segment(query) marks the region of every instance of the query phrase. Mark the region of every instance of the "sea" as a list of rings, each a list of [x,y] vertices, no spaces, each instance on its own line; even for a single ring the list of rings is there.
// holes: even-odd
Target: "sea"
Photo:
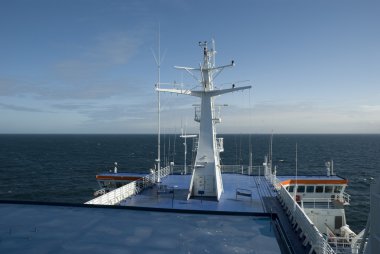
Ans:
[[[0,136],[0,199],[5,200],[83,203],[93,198],[93,192],[99,188],[95,178],[96,173],[112,170],[116,161],[120,172],[136,172],[149,173],[150,169],[154,168],[154,162],[157,157],[157,135],[75,135],[69,134],[53,135],[5,134]],[[335,173],[349,180],[349,186],[346,191],[351,195],[351,203],[346,210],[347,221],[351,228],[357,233],[364,228],[368,217],[370,185],[374,178],[380,174],[380,135],[327,135],[323,134],[313,135],[288,135],[282,134],[273,136],[272,148],[273,154],[273,164],[277,166],[277,175],[295,175],[297,162],[297,175],[316,174],[322,175],[326,174],[325,162],[333,160]],[[222,164],[249,164],[249,154],[252,153],[254,165],[262,165],[265,155],[269,153],[270,143],[270,135],[258,134],[226,134],[217,136],[224,138],[224,151],[221,155]],[[161,163],[172,161],[176,164],[183,165],[184,161],[184,140],[175,134],[166,134],[161,136]],[[188,139],[186,143],[188,152],[187,157],[187,164],[191,164],[193,147],[192,140]]]

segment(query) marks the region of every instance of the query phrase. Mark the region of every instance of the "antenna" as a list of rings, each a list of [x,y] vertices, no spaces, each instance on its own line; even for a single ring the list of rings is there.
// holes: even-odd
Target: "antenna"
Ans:
[[[296,155],[295,160],[296,166],[295,183],[294,197],[292,198],[294,198],[296,202],[294,202],[294,211],[296,208],[297,198],[295,197],[297,197],[298,181],[298,143],[296,143]]]
[[[186,176],[187,172],[187,161],[186,163],[187,157],[187,149],[186,134],[186,130],[185,128],[185,132],[182,124],[182,118],[181,120],[181,136],[179,137],[184,137],[184,144],[183,142],[184,148],[184,173]],[[186,125],[185,126],[186,128]]]
[[[171,163],[170,162],[171,150],[171,136],[168,132],[168,137],[169,141],[168,145],[168,149],[167,162]]]
[[[158,58],[153,51],[153,56],[156,62],[157,68],[157,82],[156,86],[157,96],[157,101],[158,105],[157,106],[158,120],[158,124],[157,129],[158,127],[157,144],[157,160],[156,158],[157,166],[158,177],[157,181],[160,182],[161,166],[160,157],[161,159],[161,153],[160,155],[161,147],[161,142],[160,138],[161,134],[161,128],[160,111],[161,106],[160,101],[160,77],[161,57],[160,36],[160,23],[158,26]]]
[[[242,165],[242,160],[243,162],[242,155],[242,150],[241,146],[242,142],[242,134],[238,135],[240,136],[239,151],[239,164],[237,165]]]
[[[183,142],[184,148],[184,173],[186,176],[187,172],[187,139],[190,138],[195,138],[198,136],[196,135],[187,134],[187,123],[185,120],[185,126],[183,129],[181,126],[181,138],[184,138],[184,144]],[[182,122],[181,120],[181,124],[182,126]],[[194,145],[194,140],[193,143]]]
[[[212,48],[213,56],[216,54],[215,41],[216,40],[212,39]],[[213,66],[211,67],[215,67],[215,57],[213,57],[213,64],[212,62]]]
[[[271,173],[272,175],[272,159],[273,153],[272,155],[273,149],[273,128],[272,131],[270,139],[270,147],[269,156],[269,160]]]
[[[187,173],[187,145],[186,130],[186,125],[185,123],[184,139],[184,172],[186,176]]]
[[[252,173],[252,169],[253,159],[252,150],[251,135],[251,131],[249,131],[249,175],[253,174]],[[251,92],[249,89],[249,120],[250,126],[254,126],[252,125],[251,104]],[[267,172],[265,172],[265,175],[267,175]]]
[[[252,173],[252,162],[253,164],[252,157],[252,151],[251,138],[251,134],[249,134],[249,170],[248,175],[251,175]]]
[[[176,136],[178,135],[174,134],[173,148],[172,159],[173,165],[175,161],[176,151]],[[176,133],[176,131],[173,132]]]
[[[199,41],[198,45],[203,49],[203,65],[201,62],[199,68],[186,67],[178,66],[173,66],[177,69],[184,70],[188,72],[205,90],[214,90],[214,84],[213,82],[215,79],[225,68],[234,66],[235,63],[233,59],[230,64],[224,65],[215,68],[215,57],[216,53],[215,48],[215,42],[213,39],[212,43],[212,47],[209,51],[207,41]],[[199,71],[201,79],[200,79],[191,71]],[[207,76],[203,75],[208,72]],[[245,89],[247,88],[242,88]]]
[[[163,167],[166,167],[167,164],[166,159],[166,130],[164,127],[163,132]]]
[[[298,183],[297,179],[298,177],[298,143],[296,143],[296,160],[295,158],[296,162],[295,160],[296,164],[296,186]]]

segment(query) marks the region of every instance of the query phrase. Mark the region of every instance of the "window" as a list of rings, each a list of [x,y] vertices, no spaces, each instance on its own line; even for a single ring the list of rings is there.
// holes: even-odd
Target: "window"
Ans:
[[[343,186],[335,186],[335,188],[334,192],[336,193],[340,193],[343,188]]]
[[[304,185],[300,185],[299,187],[298,185],[297,192],[300,193],[304,193],[305,191],[305,186]]]
[[[315,186],[306,186],[306,192],[309,193],[314,193],[314,190]]]
[[[315,192],[318,193],[323,193],[323,189],[325,189],[323,187],[325,186],[316,186]]]
[[[289,192],[293,192],[294,190],[294,186],[289,186]]]
[[[332,193],[333,191],[333,186],[329,185],[326,185],[325,188],[325,192],[328,193]]]

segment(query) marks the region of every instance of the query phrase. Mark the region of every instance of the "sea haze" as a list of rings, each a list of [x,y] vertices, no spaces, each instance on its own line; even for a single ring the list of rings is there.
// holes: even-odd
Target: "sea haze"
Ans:
[[[157,152],[157,137],[153,135],[0,135],[0,199],[82,203],[92,198],[94,192],[98,187],[95,177],[96,173],[112,169],[114,161],[119,163],[119,171],[136,172],[148,172],[153,167]],[[350,206],[346,209],[348,222],[353,230],[358,232],[365,226],[367,215],[369,211],[369,178],[380,174],[380,135],[275,135],[273,139],[273,160],[277,168],[278,175],[295,174],[296,143],[298,148],[298,174],[326,174],[325,162],[333,158],[335,173],[350,180],[347,191],[352,197]],[[224,138],[224,145],[225,151],[222,155],[222,164],[248,164],[251,143],[254,165],[261,165],[264,157],[268,152],[270,136],[266,135],[229,135],[218,135]],[[184,146],[183,141],[178,135],[162,135],[161,139],[162,143],[161,147],[162,161],[173,161],[177,164],[183,165]],[[187,164],[191,163],[192,157],[191,153],[192,141],[188,140],[188,149]]]

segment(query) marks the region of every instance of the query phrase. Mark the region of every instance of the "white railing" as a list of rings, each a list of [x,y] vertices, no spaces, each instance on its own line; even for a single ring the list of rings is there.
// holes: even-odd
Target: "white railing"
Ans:
[[[84,204],[109,205],[114,205],[118,204],[125,199],[132,196],[137,194],[148,187],[154,185],[159,179],[164,177],[170,174],[170,166],[163,168],[159,171],[160,172],[156,171],[142,178],[129,183],[123,186],[98,197],[87,202]]]
[[[307,208],[312,208],[335,209],[336,207],[334,203],[334,201],[338,201],[344,205],[350,204],[349,203],[349,194],[345,193],[333,195],[332,196],[331,198],[302,198],[301,201],[301,206]]]
[[[348,243],[346,238],[346,243],[343,242],[343,238],[333,237],[326,239],[298,204],[291,195],[282,185],[280,180],[274,174],[270,173],[266,175],[266,179],[270,182],[278,192],[280,198],[284,204],[290,217],[290,219],[293,225],[297,225],[297,229],[301,229],[300,237],[306,236],[303,245],[310,244],[312,248],[310,252],[314,251],[317,253],[329,254],[342,253],[358,253],[358,244]],[[322,201],[328,209],[334,205],[331,204],[335,199],[345,205],[349,204],[350,200],[350,195],[345,192],[331,196],[331,198],[304,198],[300,201],[302,206],[306,204],[306,203],[311,204],[316,208]]]
[[[261,166],[252,166],[251,171],[249,170],[249,166],[245,165],[221,165],[221,173],[230,173],[237,174],[252,175],[256,175],[263,174],[263,170]],[[171,168],[171,174],[184,174],[184,165],[172,165]],[[193,166],[189,165],[187,165],[187,174],[191,174],[192,170],[193,170]]]
[[[178,174],[182,175],[185,174],[185,169],[184,165],[173,165],[171,166],[171,170],[170,174],[175,174],[179,175]],[[192,172],[193,167],[191,165],[187,165],[186,167],[187,171],[186,169],[186,174],[191,174]]]
[[[253,175],[262,175],[263,173],[263,167],[259,166],[252,166],[251,170],[248,169],[250,169],[248,165],[221,165],[221,173],[232,173],[236,174]],[[171,174],[184,174],[184,165],[172,165],[171,168]],[[192,165],[188,165],[187,168],[187,174],[191,174],[193,167]]]
[[[348,193],[344,192],[340,193],[335,193],[332,195],[331,196],[331,200],[336,200],[340,202],[344,205],[349,205],[350,201],[350,195]]]
[[[327,241],[334,251],[338,254],[342,253],[347,253],[358,254],[360,245],[362,239],[359,239],[359,241],[355,243],[352,243],[352,239],[348,239],[345,237],[338,237],[334,236],[336,237],[329,237]]]
[[[301,237],[305,236],[304,244],[305,246],[308,242],[316,253],[331,254],[336,253],[331,247],[317,228],[305,213],[301,207],[295,202],[293,198],[286,189],[282,186],[280,186],[279,195],[281,199],[291,216],[292,223],[297,225],[297,229],[301,229]]]
[[[252,166],[251,171],[248,169],[250,169],[249,166],[245,165],[221,165],[221,172],[224,173],[245,174],[243,175],[258,175],[263,173],[262,171],[262,167],[260,166]]]
[[[221,165],[221,172],[224,173],[231,173],[242,174],[246,171],[245,170],[243,165]]]
[[[341,194],[339,194],[339,200],[344,204],[350,204],[350,195],[348,193],[344,192]]]
[[[273,174],[270,173],[268,174],[269,173],[265,174],[265,178],[272,184],[274,188],[278,191],[280,190],[282,185],[281,186],[281,181]],[[264,165],[264,167],[264,172],[266,169]],[[269,171],[268,169],[267,171]]]
[[[330,209],[330,208],[333,209],[335,208],[333,201],[336,199],[330,198],[302,198],[301,201],[301,207],[304,208]]]

